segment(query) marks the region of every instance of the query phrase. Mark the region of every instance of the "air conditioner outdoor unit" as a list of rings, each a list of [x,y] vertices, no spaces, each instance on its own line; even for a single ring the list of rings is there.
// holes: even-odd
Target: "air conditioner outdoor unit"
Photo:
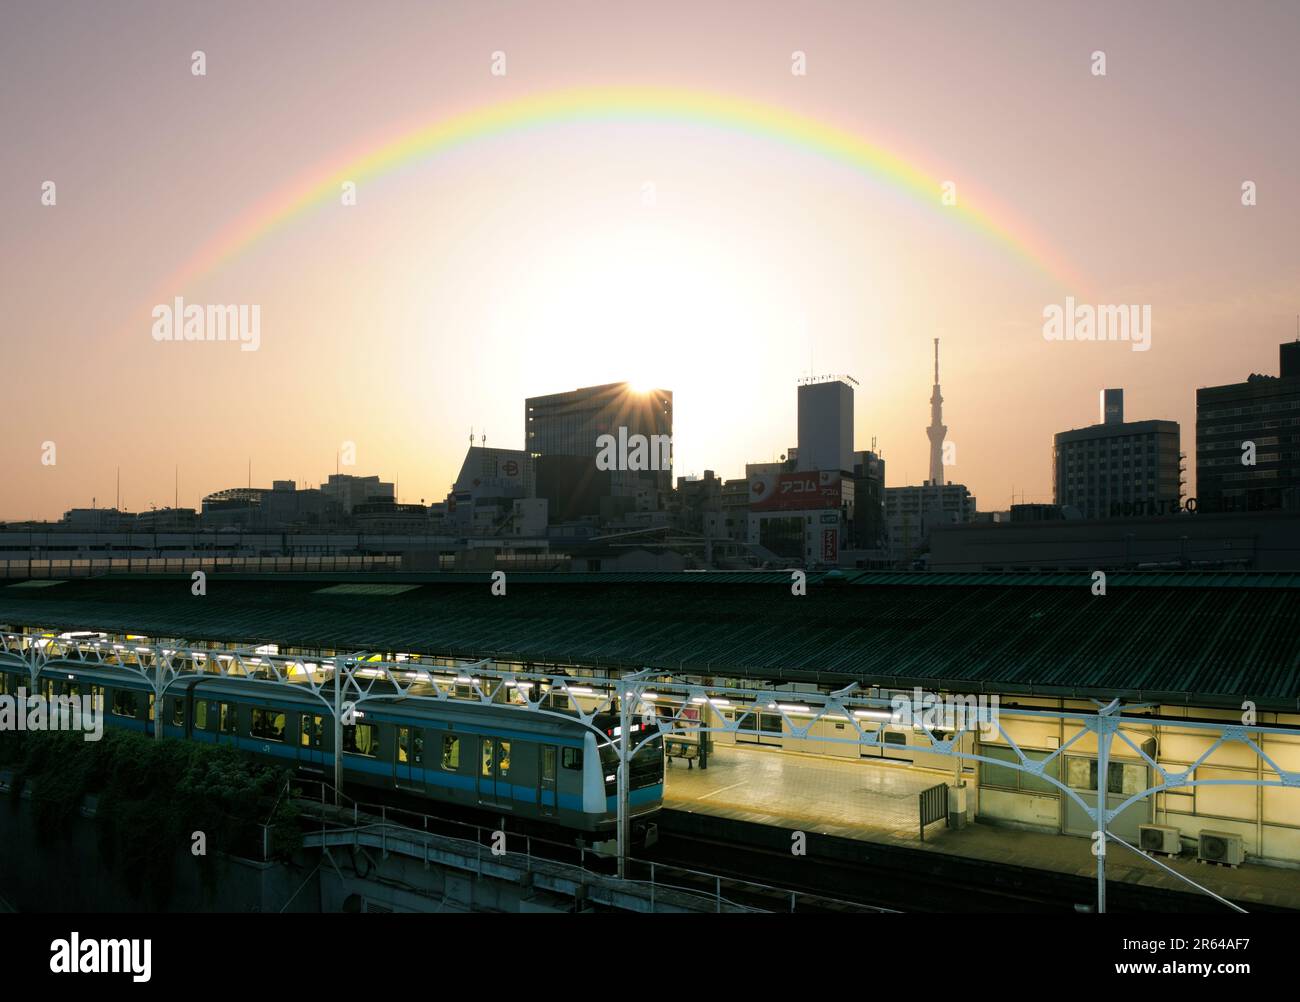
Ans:
[[[1212,862],[1235,866],[1240,864],[1244,858],[1243,838],[1238,834],[1204,830],[1199,833],[1198,846],[1198,860],[1204,862]]]
[[[1182,850],[1181,835],[1180,830],[1176,827],[1164,825],[1145,824],[1139,826],[1139,835],[1140,847],[1143,851],[1175,855],[1180,854]]]

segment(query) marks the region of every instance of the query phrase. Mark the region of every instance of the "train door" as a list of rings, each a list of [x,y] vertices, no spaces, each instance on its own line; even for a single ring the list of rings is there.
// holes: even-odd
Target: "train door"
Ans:
[[[423,730],[405,725],[396,725],[396,740],[394,744],[394,777],[395,785],[400,788],[422,791],[424,786],[423,763],[424,748]]]
[[[558,747],[553,745],[540,745],[539,749],[538,764],[538,795],[540,812],[544,816],[553,816],[557,813],[558,799],[557,783],[558,773]]]
[[[239,727],[238,705],[232,702],[221,701],[216,704],[218,729],[217,738],[217,744],[238,745]]]
[[[325,764],[324,747],[324,728],[322,715],[305,713],[300,713],[299,758],[300,763],[310,768],[323,770]]]
[[[511,742],[503,739],[484,737],[480,739],[479,798],[480,803],[506,807],[512,806],[512,793],[510,785],[511,757]]]

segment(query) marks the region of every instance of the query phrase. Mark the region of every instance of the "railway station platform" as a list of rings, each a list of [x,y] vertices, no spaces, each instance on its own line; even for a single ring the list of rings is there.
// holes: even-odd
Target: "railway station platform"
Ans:
[[[951,780],[953,776],[908,768],[904,765],[876,765],[866,761],[838,760],[772,749],[717,744],[709,754],[708,769],[692,768],[677,760],[666,768],[665,807],[716,814],[740,820],[813,830],[823,834],[851,838],[894,836],[911,842],[918,839],[917,797],[922,790]],[[930,827],[926,835],[937,834],[943,826]]]
[[[952,775],[898,765],[835,759],[743,745],[716,745],[704,770],[675,763],[666,770],[665,808],[975,859],[987,862],[1095,878],[1096,864],[1088,838],[1024,830],[977,821],[959,830],[940,823],[928,826],[922,842],[918,829],[917,797],[923,789],[952,780]],[[1161,862],[1211,890],[1248,908],[1254,904],[1300,910],[1300,869],[1248,862],[1236,868],[1198,863],[1193,855],[1160,858]],[[1107,880],[1199,894],[1193,888],[1121,846],[1112,844],[1107,855]]]

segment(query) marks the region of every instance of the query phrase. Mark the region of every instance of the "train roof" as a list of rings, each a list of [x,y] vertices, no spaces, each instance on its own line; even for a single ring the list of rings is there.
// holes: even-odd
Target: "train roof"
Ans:
[[[506,706],[460,699],[435,699],[428,697],[379,694],[363,703],[360,708],[365,713],[468,725],[509,722],[513,729],[545,734],[564,733],[581,734],[588,729],[577,716],[560,716],[553,713],[529,713],[526,707],[516,705]],[[302,710],[320,710],[325,703],[304,686],[294,683],[278,683],[208,675],[183,675],[169,687],[167,695],[181,695],[189,691],[213,699],[227,698],[274,707],[291,707]],[[52,661],[43,668],[42,677],[52,679],[75,678],[83,682],[149,692],[151,685],[136,673],[110,667],[101,667],[69,661]],[[332,689],[323,692],[326,701],[332,700]],[[21,670],[15,665],[1,667],[13,672]]]
[[[719,677],[976,692],[1169,702],[1237,707],[1246,696],[1263,709],[1300,709],[1300,574],[1257,572],[1112,572],[1104,596],[1093,595],[1092,575],[1080,572],[996,574],[837,572],[807,575],[807,595],[792,595],[790,572],[625,575],[510,573],[506,597],[493,596],[489,574],[209,575],[207,596],[195,599],[189,575],[123,575],[84,579],[24,581],[0,587],[0,621],[15,627],[100,630],[198,642],[280,645],[348,653],[401,651],[441,657],[596,669],[659,670]]]

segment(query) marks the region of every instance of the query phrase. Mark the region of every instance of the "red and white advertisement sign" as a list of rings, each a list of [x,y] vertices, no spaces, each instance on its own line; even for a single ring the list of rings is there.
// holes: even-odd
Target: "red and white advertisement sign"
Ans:
[[[750,511],[837,509],[841,504],[841,482],[839,474],[813,471],[804,473],[764,474],[750,478]]]

